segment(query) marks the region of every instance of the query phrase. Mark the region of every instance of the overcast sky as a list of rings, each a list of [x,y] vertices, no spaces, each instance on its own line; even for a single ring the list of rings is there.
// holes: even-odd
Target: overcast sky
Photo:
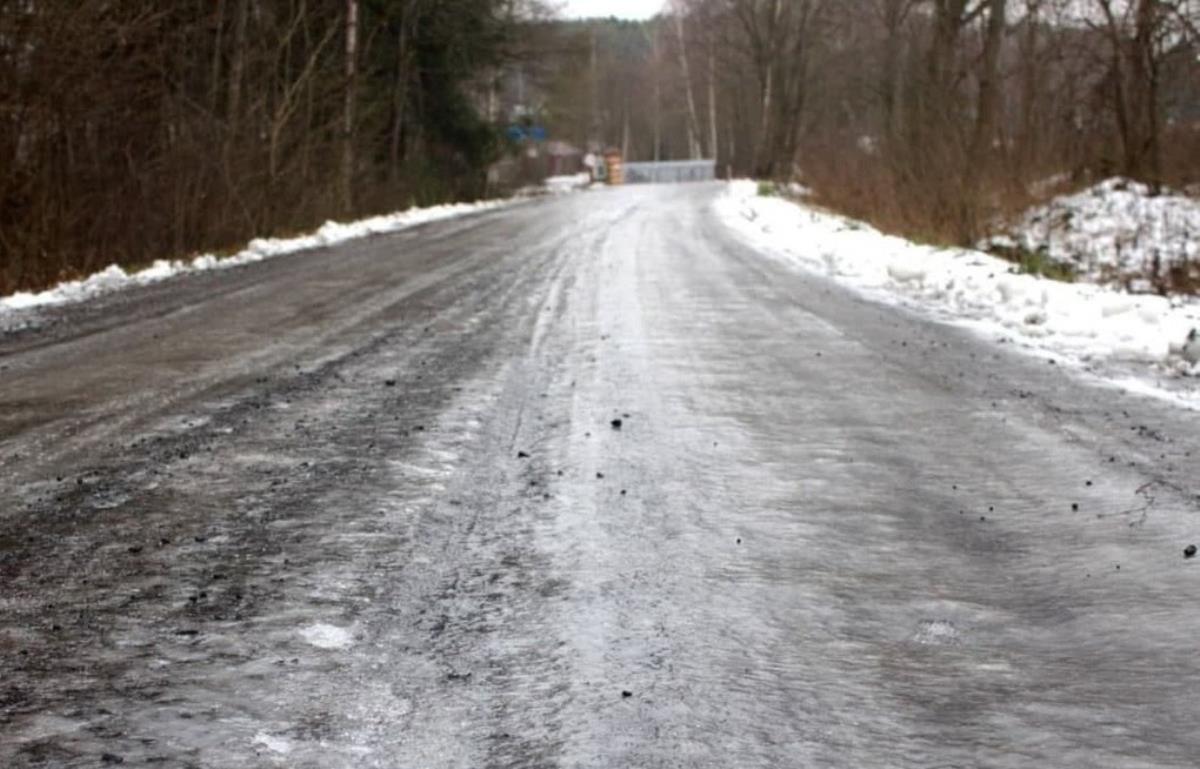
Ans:
[[[663,4],[662,0],[559,0],[560,4],[565,2],[564,15],[568,17],[579,18],[616,16],[621,18],[640,19],[650,18],[662,9]]]

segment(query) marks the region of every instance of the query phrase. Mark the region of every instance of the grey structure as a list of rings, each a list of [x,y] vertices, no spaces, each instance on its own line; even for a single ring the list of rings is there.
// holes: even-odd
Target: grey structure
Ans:
[[[716,160],[696,160],[689,161],[649,162],[625,163],[624,170],[626,184],[676,183],[712,181],[716,179]]]

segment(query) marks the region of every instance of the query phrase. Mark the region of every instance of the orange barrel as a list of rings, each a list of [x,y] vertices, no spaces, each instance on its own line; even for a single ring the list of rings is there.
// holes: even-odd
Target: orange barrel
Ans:
[[[623,167],[623,160],[619,151],[611,150],[605,153],[604,159],[607,171],[607,183],[610,185],[623,185],[625,181]]]

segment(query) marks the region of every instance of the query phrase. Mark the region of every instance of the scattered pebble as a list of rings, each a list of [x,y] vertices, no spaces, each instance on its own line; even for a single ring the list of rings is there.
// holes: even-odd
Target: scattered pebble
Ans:
[[[1079,504],[1077,503],[1072,503],[1071,507],[1072,511],[1077,512],[1079,511]]]
[[[614,430],[620,430],[623,425],[623,420],[619,418],[611,420],[611,425]]]
[[[101,763],[112,765],[117,764],[122,764],[125,762],[124,758],[118,755],[110,753],[103,753],[101,756]]]
[[[1184,557],[1187,559],[1193,558],[1197,552],[1197,546],[1193,544],[1187,546],[1184,550]]]
[[[628,690],[622,690],[621,694],[622,698],[629,698],[633,696],[633,692],[632,692]]]
[[[397,384],[397,380],[393,379],[389,379],[384,382],[386,387],[395,387]]]
[[[527,452],[523,451],[519,451],[517,454],[517,458],[520,459],[525,459],[530,457],[530,456]]]

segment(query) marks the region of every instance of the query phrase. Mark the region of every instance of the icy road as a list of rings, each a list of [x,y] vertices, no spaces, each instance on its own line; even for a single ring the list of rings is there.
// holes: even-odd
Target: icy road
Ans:
[[[1200,761],[1200,559],[1183,555],[1200,537],[1200,415],[1079,381],[1048,362],[878,304],[753,252],[712,215],[719,185],[605,191],[550,199],[268,262],[119,292],[84,304],[43,311],[34,328],[0,337],[0,766],[338,769],[637,768],[1195,767]]]

